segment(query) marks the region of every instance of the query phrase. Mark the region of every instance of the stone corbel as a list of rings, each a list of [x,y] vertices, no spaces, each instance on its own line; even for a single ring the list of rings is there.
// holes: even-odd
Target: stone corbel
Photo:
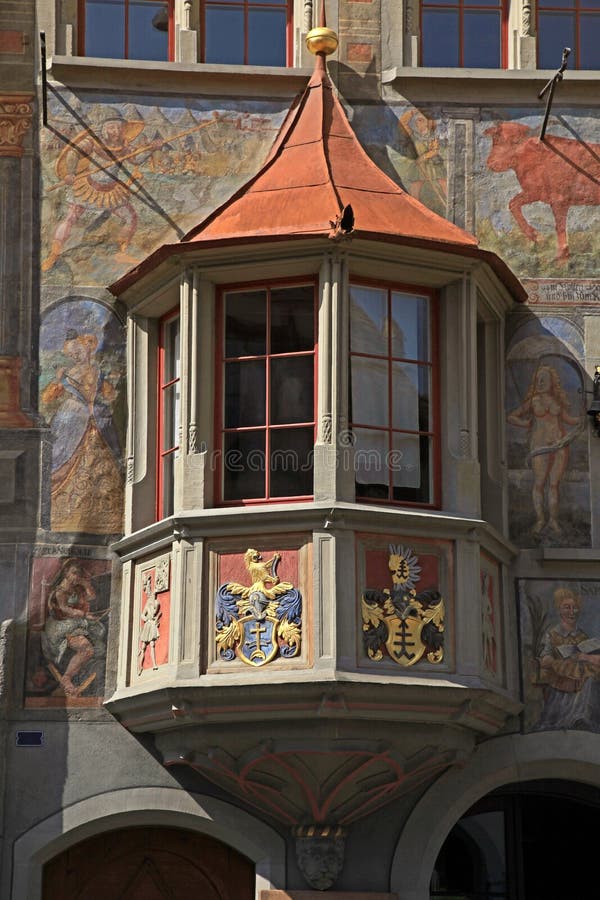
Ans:
[[[29,94],[13,93],[2,93],[0,97],[0,157],[20,157],[24,154],[23,141],[24,137],[31,125],[33,112],[32,106],[33,96]]]

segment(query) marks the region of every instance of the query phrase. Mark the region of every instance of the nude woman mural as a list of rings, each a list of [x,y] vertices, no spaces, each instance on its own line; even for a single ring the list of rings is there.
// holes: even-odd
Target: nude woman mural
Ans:
[[[539,533],[547,526],[558,535],[562,531],[559,522],[559,493],[561,481],[568,464],[570,443],[583,429],[583,419],[569,414],[569,401],[562,387],[558,373],[552,366],[542,365],[536,369],[523,403],[507,416],[508,423],[529,430],[529,452],[526,459],[531,465],[533,476],[532,501],[536,518],[533,528],[534,533]]]

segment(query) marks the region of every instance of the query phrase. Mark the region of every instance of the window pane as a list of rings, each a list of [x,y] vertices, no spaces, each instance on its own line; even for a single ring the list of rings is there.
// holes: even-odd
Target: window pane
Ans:
[[[427,386],[419,383],[423,367],[412,364],[394,362],[392,369],[392,424],[394,428],[416,431],[421,430],[428,430],[428,395]],[[420,418],[425,418],[426,424],[420,424]],[[424,408],[420,417],[420,407]],[[424,395],[419,392],[425,391]]]
[[[167,450],[179,444],[181,383],[178,381],[163,389],[163,432],[162,449]]]
[[[424,436],[393,434],[393,448],[390,457],[390,468],[392,469],[393,495],[394,500],[404,500],[416,502],[429,502],[432,495],[432,487],[430,481],[432,471],[431,458],[431,439]]]
[[[385,356],[388,354],[387,329],[387,291],[354,285],[350,287],[351,305],[351,351]]]
[[[266,352],[266,292],[262,291],[233,293],[227,294],[225,302],[225,357],[232,357],[262,355]]]
[[[464,0],[464,7],[473,6],[481,6],[494,7],[501,10],[502,3],[498,0]]]
[[[459,65],[459,23],[458,12],[427,9],[422,12],[422,65],[434,67],[454,67]]]
[[[225,412],[224,419],[226,428],[247,427],[266,424],[265,413],[265,360],[260,360],[225,363]]]
[[[392,292],[392,356],[397,357],[425,360],[430,360],[429,329],[429,305],[428,298],[396,292]]]
[[[131,0],[129,7],[129,17],[128,38],[129,42],[128,57],[132,59],[147,60],[168,60],[168,4],[164,2],[150,2],[150,0]],[[156,28],[160,24],[163,28]]]
[[[291,429],[285,429],[270,431],[270,497],[301,496],[307,496],[313,494],[313,461],[314,433],[313,428]]]
[[[163,518],[170,516],[173,512],[174,506],[173,502],[174,488],[174,455],[170,454],[162,458],[162,497],[161,514]]]
[[[180,377],[180,338],[179,317],[164,324],[164,336],[163,340],[164,352],[164,371],[162,377],[163,384]]]
[[[312,354],[310,356],[275,358],[271,360],[271,372],[270,395],[271,399],[270,414],[270,424],[276,425],[307,422],[313,422],[314,394],[314,358]]]
[[[260,431],[229,433],[225,435],[223,465],[223,496],[225,500],[259,499],[265,497],[265,431]]]
[[[388,359],[377,359],[364,357],[352,356],[351,361],[351,384],[352,404],[351,419],[353,423],[368,425],[389,426]]]
[[[542,0],[538,5],[538,10],[549,8],[563,8],[561,9],[570,8],[575,8],[575,0]]]
[[[388,468],[389,446],[389,432],[354,428],[353,432],[354,438],[354,461],[357,496],[375,499],[389,499],[389,472]]]
[[[584,69],[600,69],[600,15],[588,14],[581,15],[580,37],[580,57],[579,68]]]
[[[557,69],[561,62],[563,48],[567,46],[575,47],[574,20],[573,14],[568,13],[538,12],[538,67],[545,69]]]
[[[311,285],[288,288],[273,289],[271,293],[271,353],[282,353],[314,350],[314,289]]]
[[[244,64],[244,14],[243,9],[225,8],[216,8],[212,7],[205,10],[205,61],[210,63],[239,64]]]
[[[248,63],[254,65],[286,66],[286,34],[287,14],[285,9],[277,10],[272,9],[254,10],[250,9],[248,15]]]
[[[499,11],[464,11],[464,33],[463,62],[464,66],[471,67],[498,68],[501,64],[501,20]]]
[[[125,56],[125,7],[124,0],[87,0],[85,11],[85,56],[121,59]]]

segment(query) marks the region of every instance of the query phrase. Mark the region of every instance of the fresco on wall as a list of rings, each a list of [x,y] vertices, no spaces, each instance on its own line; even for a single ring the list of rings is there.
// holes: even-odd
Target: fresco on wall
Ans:
[[[528,317],[512,336],[507,353],[506,408],[507,463],[509,471],[510,537],[520,546],[587,546],[590,540],[590,503],[588,461],[588,438],[583,373],[577,361],[584,358],[583,337],[573,321],[557,316],[541,316],[540,318]]]
[[[137,657],[137,673],[139,677],[146,670],[155,671],[162,665],[168,662],[170,623],[170,556],[165,556],[149,565],[143,566],[141,570],[139,606],[140,615]]]
[[[500,571],[496,562],[486,554],[482,553],[480,557],[481,630],[482,634],[482,651],[483,671],[494,680],[500,680],[502,674],[501,655],[501,622],[499,596],[500,592]]]
[[[141,98],[78,96],[66,91],[49,99],[49,129],[43,131],[41,152],[43,189],[42,266],[47,281],[56,284],[108,285],[164,242],[176,242],[256,171],[271,146],[287,107],[282,104],[246,101],[241,109],[238,101],[222,101],[216,109],[214,102],[203,100],[145,100]]]
[[[106,644],[110,597],[111,561],[74,556],[44,556],[33,559],[28,607],[28,637],[25,705],[29,707],[64,706],[101,706],[104,691]]]
[[[390,107],[360,107],[355,110],[352,125],[359,139],[373,160],[411,195],[440,215],[446,216],[447,188],[447,170],[446,125],[434,117],[433,113],[410,105],[401,105]]]
[[[600,581],[564,581],[533,579],[519,579],[518,583],[524,710],[524,727],[526,731],[565,729],[581,729],[600,732]]]
[[[452,649],[447,636],[448,574],[451,567],[450,546],[447,542],[436,541],[426,542],[394,538],[385,543],[385,538],[366,536],[359,541],[361,644],[358,657],[363,663],[386,664],[392,663],[405,669],[423,664],[436,668],[448,662]]]
[[[124,482],[122,447],[125,424],[125,398],[124,394],[125,354],[123,327],[113,312],[94,300],[78,297],[72,297],[55,305],[44,314],[40,334],[40,409],[50,426],[52,447],[51,504],[51,527],[53,531],[98,534],[118,534],[122,529]]]
[[[248,666],[259,667],[278,659],[288,660],[299,656],[301,651],[303,602],[302,594],[298,589],[298,551],[270,552],[248,548],[244,554],[224,554],[219,557],[221,583],[217,591],[215,601],[215,637],[218,659],[228,663],[239,660]]]
[[[544,112],[533,116],[526,111],[513,110],[506,114],[506,120],[484,115],[478,127],[478,161],[475,171],[475,185],[477,216],[477,232],[483,246],[496,252],[506,260],[519,275],[574,276],[596,275],[600,238],[596,223],[600,201],[600,144],[596,143],[599,130],[598,115],[593,110],[557,113],[550,118],[545,140],[538,141]]]

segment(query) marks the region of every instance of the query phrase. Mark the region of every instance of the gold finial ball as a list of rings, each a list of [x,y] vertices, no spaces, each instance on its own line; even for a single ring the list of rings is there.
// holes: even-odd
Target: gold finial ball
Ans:
[[[306,34],[306,44],[307,48],[312,54],[323,53],[326,55],[330,55],[335,52],[338,46],[338,36],[331,28],[319,26],[312,29]]]

